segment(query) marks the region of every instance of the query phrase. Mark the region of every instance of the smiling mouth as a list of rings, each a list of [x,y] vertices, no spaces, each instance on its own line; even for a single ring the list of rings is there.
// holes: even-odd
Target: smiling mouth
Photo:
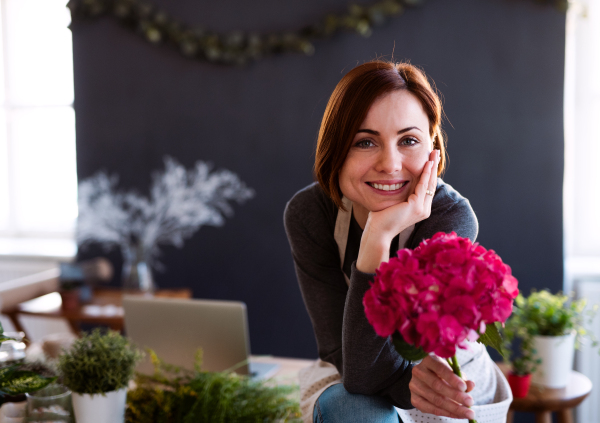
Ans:
[[[404,181],[406,182],[395,184],[387,185],[383,184],[373,183],[367,182],[368,185],[378,190],[385,191],[393,191],[398,190],[408,184],[408,181]]]

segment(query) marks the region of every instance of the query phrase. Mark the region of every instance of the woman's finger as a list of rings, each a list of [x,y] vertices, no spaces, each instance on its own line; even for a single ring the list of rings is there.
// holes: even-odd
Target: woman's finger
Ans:
[[[424,169],[422,173],[419,181],[415,189],[415,193],[420,199],[424,201],[426,196],[426,192],[429,188],[428,187],[430,177],[432,172],[432,168],[435,161],[429,160],[425,165]]]
[[[440,358],[434,355],[427,355],[419,365],[419,366],[423,366],[428,370],[432,372],[451,386],[456,389],[462,392],[466,392],[467,386],[464,380],[457,376],[446,362]]]
[[[429,404],[442,410],[444,414],[449,417],[462,418],[466,417],[468,408],[453,400],[448,397],[435,392],[430,387],[418,380],[411,380],[410,391],[411,389],[411,396],[415,394],[421,397]]]
[[[425,398],[416,393],[411,393],[411,404],[420,411],[424,413],[432,414],[437,416],[441,416],[459,419],[469,418],[472,419],[475,417],[473,411],[455,403],[455,407],[456,413],[431,403]]]
[[[467,380],[466,383],[467,383],[467,387],[466,392],[469,392],[473,390],[475,386],[475,383],[473,381]]]
[[[414,381],[414,388],[420,395],[428,399],[430,402],[435,403],[434,399],[439,396],[445,397],[457,403],[469,406],[473,405],[473,400],[471,396],[466,393],[451,386],[445,381],[425,367],[415,366],[413,369],[411,383]]]
[[[435,190],[437,186],[437,171],[440,160],[440,150],[434,150],[433,153],[434,153],[434,157],[432,161],[434,162],[431,173],[430,172],[430,177],[428,185],[429,189],[435,191]]]
[[[426,194],[425,201],[425,205],[430,211],[430,209],[437,185],[437,170],[440,159],[439,150],[434,150],[432,153],[433,157],[432,162],[433,160],[432,170],[431,170],[427,184]]]

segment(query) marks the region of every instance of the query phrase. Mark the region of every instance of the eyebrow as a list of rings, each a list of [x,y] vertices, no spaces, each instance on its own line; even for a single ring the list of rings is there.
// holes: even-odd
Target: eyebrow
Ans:
[[[373,135],[380,136],[379,132],[374,130],[368,129],[364,128],[366,129],[360,129],[356,132],[359,133],[367,133]],[[396,135],[400,135],[413,129],[415,129],[421,132],[422,132],[418,127],[412,126],[414,127],[408,127],[398,131]]]

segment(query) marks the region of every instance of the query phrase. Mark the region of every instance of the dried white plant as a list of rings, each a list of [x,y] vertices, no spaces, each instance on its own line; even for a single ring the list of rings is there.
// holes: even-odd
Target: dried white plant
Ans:
[[[79,183],[79,213],[77,225],[77,239],[79,246],[94,242],[108,248],[119,245],[124,253],[133,249],[142,249],[146,261],[150,266],[159,253],[159,245],[171,245],[182,247],[185,239],[190,238],[202,225],[223,226],[225,219],[234,213],[229,201],[244,202],[254,196],[254,191],[246,186],[235,174],[227,170],[211,171],[210,165],[199,160],[193,169],[188,170],[174,159],[166,156],[164,170],[154,173],[149,198],[144,197],[135,192],[122,193],[116,190],[118,178],[101,172]]]

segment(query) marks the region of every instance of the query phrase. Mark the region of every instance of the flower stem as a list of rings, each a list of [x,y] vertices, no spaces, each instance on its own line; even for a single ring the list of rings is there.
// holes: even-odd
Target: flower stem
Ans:
[[[456,355],[455,355],[448,359],[447,360],[452,369],[454,373],[455,374],[462,379],[462,375],[461,371],[460,366],[456,357]],[[477,423],[477,421],[473,419],[469,419],[469,423]]]

